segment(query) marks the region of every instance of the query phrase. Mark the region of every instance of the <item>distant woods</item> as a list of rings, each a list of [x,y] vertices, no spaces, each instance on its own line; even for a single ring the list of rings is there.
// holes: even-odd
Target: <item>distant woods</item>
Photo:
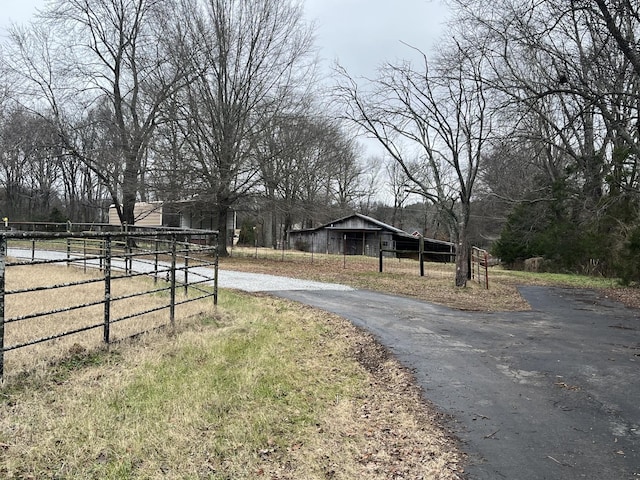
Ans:
[[[383,64],[377,77],[364,83],[344,73],[337,92],[349,107],[346,116],[376,139],[401,168],[411,187],[440,212],[453,238],[462,248],[470,242],[489,246],[506,264],[517,266],[529,257],[543,257],[543,269],[618,276],[626,282],[640,281],[639,155],[640,151],[640,3],[636,0],[569,1],[455,0],[452,26],[438,53],[429,57],[416,46],[410,47],[418,61]]]
[[[355,140],[331,113],[318,86],[312,30],[298,2],[286,0],[180,0],[62,0],[49,2],[33,24],[14,28],[3,46],[0,109],[0,209],[11,220],[56,220],[63,218],[76,222],[104,221],[107,206],[114,205],[122,223],[133,224],[135,202],[196,200],[204,216],[214,218],[212,227],[225,231],[232,211],[248,212],[255,217],[269,217],[275,231],[297,223],[311,224],[336,212],[355,209],[363,191],[361,165]]]
[[[109,204],[116,205],[121,222],[134,223],[134,202],[195,200],[214,217],[214,226],[224,232],[233,213],[256,237],[253,241],[276,246],[291,227],[313,227],[358,210],[401,228],[456,242],[460,254],[456,284],[464,285],[466,248],[470,243],[489,248],[506,263],[516,266],[529,257],[544,257],[543,268],[618,276],[630,283],[640,279],[639,157],[640,153],[640,0],[452,1],[453,20],[436,53],[427,53],[421,45],[406,45],[406,61],[386,59],[372,79],[355,78],[338,65],[328,82],[318,70],[312,24],[304,15],[302,3],[286,0],[61,0],[50,2],[32,24],[15,27],[2,46],[0,77],[0,214],[14,220],[104,222]],[[378,155],[364,148],[357,135],[372,137],[380,149]]]

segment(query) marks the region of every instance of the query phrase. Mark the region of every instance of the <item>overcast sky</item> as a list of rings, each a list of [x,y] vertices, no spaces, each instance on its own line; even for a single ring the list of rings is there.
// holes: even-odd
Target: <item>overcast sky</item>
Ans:
[[[384,62],[407,58],[411,58],[413,51],[401,42],[407,43],[428,54],[437,44],[437,39],[444,34],[448,11],[442,0],[304,0],[305,13],[308,20],[316,22],[316,42],[325,72],[329,73],[329,68],[337,61],[345,68],[352,77],[374,77],[377,68]],[[46,0],[0,0],[2,7],[0,15],[0,34],[12,22],[20,23],[29,21],[36,9],[44,7]],[[382,152],[374,141],[361,139],[361,144],[366,150],[365,156],[380,156]]]
[[[0,19],[4,29],[11,21],[18,22],[28,21],[30,19],[36,8],[41,8],[45,5],[45,0],[20,0],[16,1],[12,0],[0,0],[2,4]]]
[[[390,61],[411,56],[411,49],[401,42],[405,42],[426,52],[432,49],[444,29],[443,23],[447,16],[447,9],[440,0],[305,0],[304,5],[308,18],[313,19],[317,22],[317,38],[321,56],[329,65],[337,59],[353,76],[371,75],[380,64],[386,60]]]
[[[323,63],[327,68],[336,61],[346,68],[352,76],[372,76],[378,66],[386,60],[390,61],[411,56],[411,50],[401,43],[405,42],[427,52],[432,49],[435,43],[444,30],[443,23],[446,19],[447,11],[441,0],[304,0],[305,13],[309,20],[315,20],[317,24],[317,43]],[[45,0],[0,0],[2,4],[0,16],[0,28],[4,29],[12,22],[25,22],[29,20],[37,8],[42,8],[45,4]]]

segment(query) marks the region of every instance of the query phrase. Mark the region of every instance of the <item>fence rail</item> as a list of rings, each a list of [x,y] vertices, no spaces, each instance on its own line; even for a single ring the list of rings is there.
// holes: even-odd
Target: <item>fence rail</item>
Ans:
[[[418,250],[407,250],[383,248],[382,241],[379,247],[379,273],[383,272],[385,253],[392,253],[395,257],[399,258],[403,256],[407,258],[416,257],[419,267],[420,276],[425,276],[425,270],[424,265],[426,261],[448,264],[449,263],[455,262],[456,253],[452,247],[437,251],[425,250],[425,245],[424,238],[421,237],[419,241],[419,246]]]
[[[489,277],[488,273],[489,265],[489,253],[485,250],[476,247],[472,247],[471,258],[471,278],[485,287],[485,289],[489,289]]]
[[[112,340],[111,329],[113,325],[156,312],[168,310],[168,318],[164,325],[174,327],[176,306],[212,297],[215,306],[218,296],[218,233],[214,231],[194,230],[145,230],[130,232],[56,232],[10,231],[0,232],[0,382],[5,378],[5,353],[27,347],[98,329],[102,329],[102,342],[109,344]],[[48,265],[74,267],[86,273],[89,268],[95,276],[50,284],[30,285],[7,289],[7,274],[19,268],[34,269],[28,275],[39,280],[38,270]],[[69,288],[103,284],[101,296],[71,305],[47,306],[30,305],[28,298],[38,292],[57,292],[63,303]],[[79,310],[87,310],[87,321],[70,328],[31,335],[41,323],[47,323],[48,329],[55,328],[55,322],[50,321],[54,316]],[[138,277],[153,277],[153,285],[133,292],[126,291],[116,294],[113,289],[114,283]],[[118,315],[113,310],[114,303],[135,303],[143,296],[155,296],[152,306]],[[7,328],[33,321],[25,329],[30,337],[7,342]],[[29,307],[32,311],[11,316],[6,315],[7,311],[18,311],[17,305]],[[176,294],[179,287],[184,287],[184,296],[178,299]],[[137,335],[146,331],[143,321],[141,327],[131,335]]]

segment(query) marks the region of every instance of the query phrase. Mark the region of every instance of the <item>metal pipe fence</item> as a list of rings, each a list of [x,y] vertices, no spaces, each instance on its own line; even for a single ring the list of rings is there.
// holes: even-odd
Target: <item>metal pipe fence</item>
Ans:
[[[209,298],[217,305],[218,293],[218,233],[214,231],[196,230],[146,230],[125,232],[56,232],[10,231],[0,232],[0,382],[5,378],[5,353],[86,332],[102,330],[102,340],[106,345],[112,342],[112,326],[165,309],[169,312],[163,326],[175,327],[176,306]],[[74,288],[92,288],[103,284],[102,294],[70,305],[68,290]],[[76,272],[68,273],[68,281],[48,282],[45,270],[48,266],[76,268]],[[35,280],[24,286],[14,287],[7,282],[7,274],[26,268],[30,269],[27,278]],[[82,310],[82,320],[69,327],[56,329],[57,322],[50,319]],[[141,297],[153,297],[152,305],[118,314],[113,308],[117,304],[142,305]],[[52,293],[56,304],[40,305],[30,300],[38,292]],[[25,338],[11,338],[6,331],[20,324],[27,324],[21,331],[27,331]],[[142,282],[143,290],[137,284],[135,291],[129,291],[130,285],[125,283],[137,277],[153,278],[153,282]],[[142,321],[137,329],[128,336],[134,336],[157,327],[147,329]],[[179,299],[176,294],[180,286],[185,290]],[[47,324],[46,333],[40,333],[42,324]],[[118,292],[113,288],[118,285]]]
[[[489,277],[488,273],[489,261],[489,253],[485,250],[476,247],[472,247],[471,256],[471,267],[472,279],[485,287],[485,289],[489,289]]]

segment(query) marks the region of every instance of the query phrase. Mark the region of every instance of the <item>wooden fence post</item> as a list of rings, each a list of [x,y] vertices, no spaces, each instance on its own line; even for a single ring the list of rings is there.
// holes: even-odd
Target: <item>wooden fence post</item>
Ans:
[[[346,257],[347,241],[347,237],[346,232],[343,236],[343,269],[346,269]]]
[[[489,280],[488,271],[489,263],[488,254],[485,250],[484,255],[484,262],[485,270],[485,285],[486,289],[489,289]]]
[[[420,272],[420,276],[424,278],[424,238],[421,234],[420,236],[419,243],[419,256]]]

